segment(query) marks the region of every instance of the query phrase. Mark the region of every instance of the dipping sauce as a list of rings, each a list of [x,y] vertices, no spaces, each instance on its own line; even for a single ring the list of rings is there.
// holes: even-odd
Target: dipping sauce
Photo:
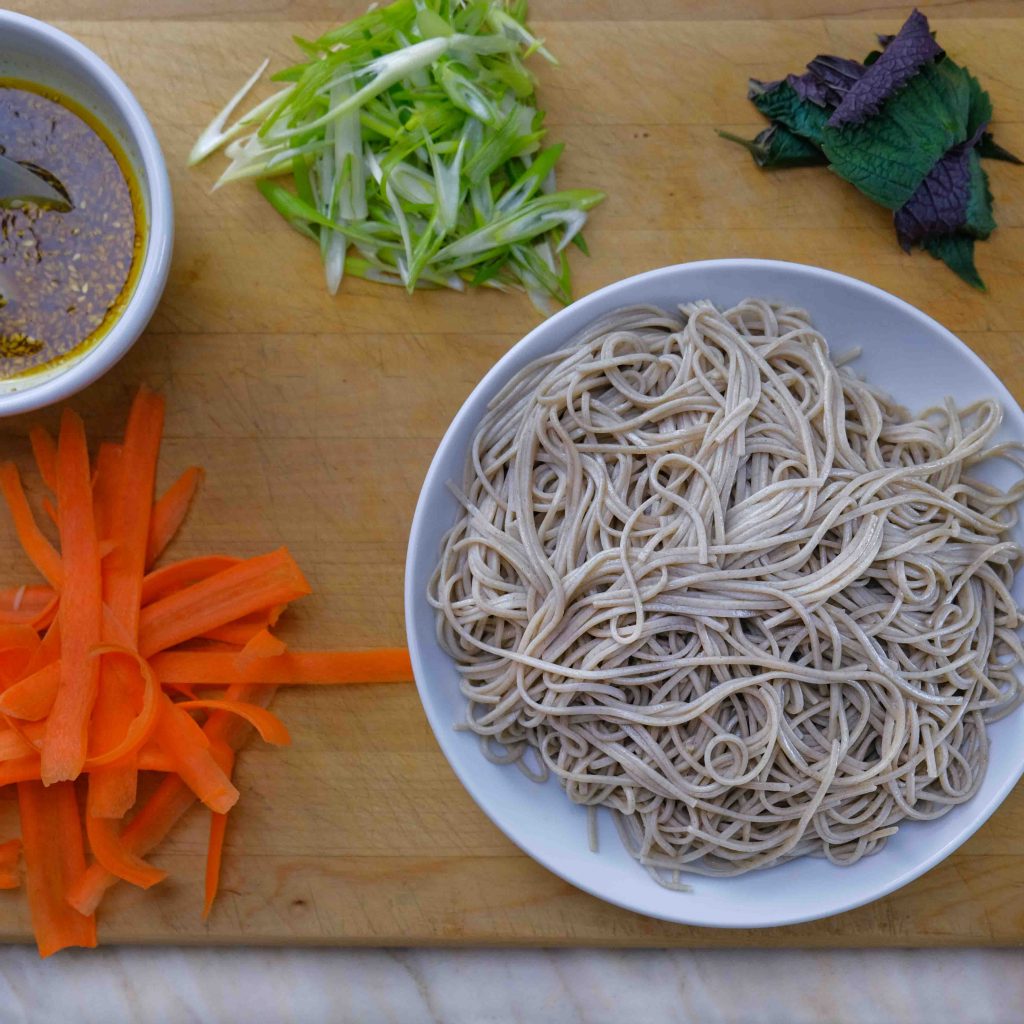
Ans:
[[[27,373],[64,359],[103,337],[129,297],[142,247],[144,226],[138,192],[125,157],[108,131],[77,104],[47,89],[22,81],[0,79],[0,153],[13,160],[44,169],[61,183],[73,207],[65,213],[29,205],[0,209],[0,380]]]

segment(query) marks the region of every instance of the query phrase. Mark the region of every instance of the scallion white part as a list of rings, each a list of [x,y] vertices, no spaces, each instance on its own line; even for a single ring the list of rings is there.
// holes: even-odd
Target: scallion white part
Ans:
[[[269,58],[265,58],[258,68],[235,94],[202,132],[191,150],[188,162],[190,166],[200,162],[218,149],[233,137],[231,132],[224,132],[224,125],[237,107],[253,89],[269,65]],[[239,123],[232,127],[236,132],[240,131]]]

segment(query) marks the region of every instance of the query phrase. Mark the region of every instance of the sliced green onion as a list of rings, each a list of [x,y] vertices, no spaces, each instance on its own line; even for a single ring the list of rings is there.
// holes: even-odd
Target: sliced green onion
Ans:
[[[224,126],[231,115],[259,81],[269,64],[269,58],[265,58],[257,69],[214,118],[199,136],[190,153],[188,162],[190,166],[200,162],[219,148],[232,137],[224,131]]]
[[[527,50],[524,56],[528,56],[534,52],[540,53],[544,58],[554,65],[558,65],[558,61],[544,45],[542,40],[538,40],[527,29],[523,23],[510,15],[498,3],[490,6],[487,17],[494,31],[526,45]]]
[[[499,214],[508,213],[532,198],[537,191],[541,190],[548,176],[552,171],[564,148],[564,143],[559,143],[540,152],[527,169],[508,189],[499,199],[495,205],[495,211]]]
[[[422,287],[523,289],[546,312],[549,298],[571,301],[566,247],[571,243],[586,252],[580,229],[603,194],[593,190],[556,190],[555,171],[563,144],[543,147],[543,116],[534,99],[534,77],[523,61],[535,53],[556,64],[554,57],[526,25],[524,0],[395,0],[313,40],[296,39],[304,59],[271,77],[287,85],[227,128],[227,121],[266,70],[265,62],[213,121],[193,147],[192,163],[223,147],[230,162],[214,187],[245,178],[257,179],[261,193],[291,226],[319,244],[328,291],[336,293],[345,274],[412,289]]]
[[[508,245],[534,238],[560,226],[571,225],[575,235],[585,220],[585,212],[604,199],[603,193],[590,190],[576,190],[572,192],[557,193],[542,196],[525,203],[513,212],[497,218],[485,226],[451,243],[438,253],[438,260],[457,259],[464,260],[489,251],[497,246]],[[564,247],[569,239],[563,238],[559,246]]]

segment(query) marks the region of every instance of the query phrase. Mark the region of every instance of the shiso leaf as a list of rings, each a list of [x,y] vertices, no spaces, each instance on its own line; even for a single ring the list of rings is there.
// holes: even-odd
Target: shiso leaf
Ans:
[[[936,163],[948,150],[966,140],[970,91],[967,74],[950,60],[924,66],[901,92],[891,97],[880,113],[862,124],[849,124],[837,128],[826,124],[822,136],[822,147],[834,171],[881,205],[895,210],[908,201]]]
[[[967,82],[969,99],[966,130],[968,137],[980,136],[987,128],[993,117],[993,108],[989,95],[981,86],[979,82],[965,67],[962,72]]]
[[[862,78],[866,71],[866,67],[858,61],[832,55],[820,55],[807,64],[807,71],[801,76],[788,76],[787,80],[800,97],[823,107],[834,108],[838,106],[853,86]]]
[[[718,136],[741,145],[749,151],[757,165],[764,168],[783,168],[822,165],[827,163],[827,159],[819,148],[806,139],[791,132],[781,124],[775,123],[766,128],[751,140],[747,140],[726,131],[718,130]]]
[[[953,148],[937,162],[905,204],[895,212],[894,223],[900,245],[907,251],[933,237],[954,233],[966,225],[972,186],[971,151],[962,146]]]
[[[998,160],[1018,165],[1024,165],[1022,160],[997,143],[992,134],[984,131],[976,149],[980,157]]]
[[[804,138],[817,145],[821,144],[822,132],[826,125],[828,116],[826,111],[809,100],[802,99],[788,81],[764,83],[752,78],[749,83],[748,96],[760,112],[774,122],[780,123],[791,132]]]
[[[862,124],[866,119],[880,110],[885,102],[895,95],[929,63],[941,57],[944,52],[931,35],[927,18],[915,9],[897,34],[859,80],[851,87],[828,121],[833,127]]]
[[[748,97],[773,123],[750,141],[720,130],[719,135],[746,147],[760,167],[784,167],[828,161],[831,169],[871,199],[894,210],[894,227],[904,250],[921,245],[974,287],[985,288],[974,264],[974,241],[987,238],[995,228],[990,188],[980,158],[1024,163],[996,142],[988,128],[993,115],[991,99],[976,78],[943,53],[921,12],[915,10],[896,36],[878,36],[880,48],[868,54],[862,63],[831,55],[818,55],[803,74],[768,83],[751,80]]]
[[[993,109],[990,97],[976,78],[964,69],[970,89],[970,99],[967,130],[970,137],[981,132],[977,147],[980,156],[1021,165],[1022,161],[997,143],[991,133],[987,130],[993,116]]]
[[[988,238],[996,226],[993,213],[992,198],[987,175],[981,165],[980,159],[976,151],[972,149],[968,153],[968,171],[969,175],[968,198],[963,229],[973,237],[984,240]]]
[[[984,283],[974,264],[974,253],[975,239],[967,235],[959,234],[935,238],[926,243],[925,247],[932,256],[942,261],[963,280],[970,285],[982,291],[986,290]]]

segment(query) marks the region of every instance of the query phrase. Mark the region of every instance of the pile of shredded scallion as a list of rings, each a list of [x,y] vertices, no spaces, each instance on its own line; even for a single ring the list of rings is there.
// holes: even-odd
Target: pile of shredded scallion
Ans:
[[[273,75],[284,86],[229,126],[228,119],[267,69],[266,61],[199,137],[189,159],[193,165],[223,147],[230,163],[214,187],[240,179],[256,179],[263,195],[288,223],[320,245],[328,289],[335,294],[345,273],[407,288],[442,286],[462,290],[466,284],[523,289],[544,312],[549,295],[564,303],[572,300],[566,247],[571,241],[586,252],[581,232],[589,210],[603,199],[603,193],[587,189],[556,191],[554,169],[563,145],[543,147],[543,112],[536,107],[535,78],[524,62],[534,52],[556,63],[544,45],[527,30],[525,0],[396,0],[312,41],[295,39],[308,59]]]

